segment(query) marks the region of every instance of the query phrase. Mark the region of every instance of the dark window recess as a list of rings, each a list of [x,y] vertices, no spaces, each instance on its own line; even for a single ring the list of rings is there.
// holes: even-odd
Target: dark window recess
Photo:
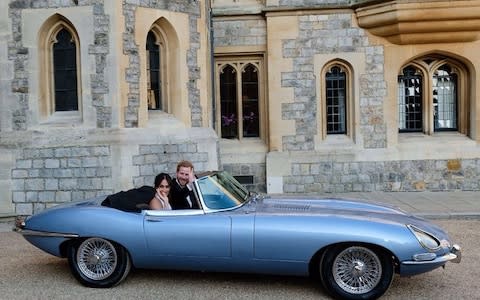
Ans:
[[[337,66],[331,68],[331,71],[326,74],[326,102],[327,134],[347,134],[346,125],[346,74]]]
[[[160,62],[161,64],[160,48],[155,35],[151,30],[147,36],[146,50],[147,54],[147,89],[148,109],[153,110],[159,110],[163,109],[162,105],[161,92],[162,83],[161,81]]]
[[[423,132],[423,110],[422,103],[423,99],[422,90],[422,83],[423,79],[415,67],[409,66],[403,70],[403,75],[398,76],[398,91],[399,127],[399,132]]]
[[[56,43],[53,44],[53,58],[54,78],[55,100],[55,111],[77,111],[78,109],[77,71],[76,54],[76,46],[71,34],[66,29],[62,29],[57,34],[56,39]]]
[[[235,70],[232,66],[228,65],[222,71],[220,75],[220,94],[221,116],[221,134],[222,138],[226,138],[233,139],[238,138],[238,123],[237,100],[237,83],[236,85],[237,78],[237,74]]]
[[[248,175],[243,175],[241,176],[234,176],[235,179],[240,183],[246,185],[252,185],[254,182],[254,176]]]

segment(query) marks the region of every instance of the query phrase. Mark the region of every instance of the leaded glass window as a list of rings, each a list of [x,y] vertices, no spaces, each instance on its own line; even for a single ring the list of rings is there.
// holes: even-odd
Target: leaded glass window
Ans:
[[[468,71],[462,64],[442,55],[431,54],[425,57],[417,59],[405,67],[398,79],[398,123],[400,132],[422,132],[426,134],[433,134],[440,131],[457,131],[464,134],[468,134],[469,113],[468,108],[468,89],[459,89],[459,87],[468,85]]]
[[[422,132],[423,128],[423,109],[422,104],[423,100],[422,89],[422,76],[418,73],[416,68],[412,66],[408,66],[403,71],[403,75],[398,76],[398,100],[399,122],[398,124],[400,132]]]
[[[263,98],[262,93],[261,58],[257,57],[231,57],[231,59],[224,57],[218,59],[216,63],[217,69],[217,88],[216,95],[219,108],[216,115],[218,127],[217,129],[222,138],[229,139],[260,138],[262,127],[262,104]]]
[[[243,125],[243,137],[259,137],[259,98],[258,100],[259,95],[258,72],[257,68],[249,63],[244,69],[242,73],[242,103]]]
[[[57,33],[53,47],[54,90],[55,96],[55,111],[78,111],[78,98],[77,67],[76,44],[69,31],[63,28]]]
[[[238,138],[238,121],[237,98],[237,72],[231,65],[227,65],[220,73],[220,87],[221,123],[221,134],[222,138]]]
[[[446,130],[457,130],[457,93],[456,89],[457,85],[457,78],[456,74],[452,72],[452,68],[448,65],[444,64],[434,72],[433,79],[433,96],[434,118],[434,127],[435,131]]]
[[[347,134],[346,117],[346,74],[339,66],[334,66],[326,75],[326,104],[327,134]]]

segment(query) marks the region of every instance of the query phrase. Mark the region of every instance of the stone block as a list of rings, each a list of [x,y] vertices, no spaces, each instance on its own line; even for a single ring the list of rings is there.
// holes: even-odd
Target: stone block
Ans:
[[[69,191],[56,191],[55,194],[55,202],[70,202],[72,199],[71,194],[73,194]]]
[[[33,204],[31,203],[17,203],[15,206],[15,211],[17,215],[21,216],[25,216],[32,215],[33,213]]]
[[[38,201],[44,203],[54,202],[55,200],[55,192],[53,191],[42,191],[38,192]]]
[[[26,160],[17,160],[16,163],[16,168],[21,169],[27,169],[32,167],[32,160],[28,159],[24,159]]]
[[[68,178],[63,178],[59,179],[59,189],[64,190],[72,190],[76,189],[79,184],[77,180],[78,179]]]
[[[87,199],[85,197],[85,192],[83,191],[72,191],[72,201],[75,201]]]
[[[151,165],[144,165],[140,166],[140,175],[142,176],[149,175],[153,175],[154,171],[153,173],[153,166]]]
[[[71,169],[54,169],[53,172],[53,177],[60,178],[74,177],[73,176],[73,170]]]
[[[38,197],[39,193],[35,191],[34,192],[30,191],[29,190],[26,194],[26,202],[28,202],[33,203],[38,201],[39,200]]]
[[[13,170],[12,171],[12,178],[14,179],[27,178],[29,177],[28,172],[28,170],[23,170],[15,169]]]
[[[82,160],[78,158],[68,158],[67,161],[67,167],[70,168],[77,168],[82,166]]]
[[[14,190],[12,199],[13,203],[19,203],[26,202],[26,192],[22,191],[15,191]]]
[[[35,214],[40,212],[46,209],[46,204],[44,203],[34,203],[33,206],[33,213]]]
[[[72,155],[72,148],[68,147],[64,147],[66,148],[56,148],[54,151],[54,156],[58,158],[67,157],[73,156]]]
[[[32,161],[32,166],[33,168],[37,168],[39,169],[44,168],[45,164],[43,163],[46,162],[42,159],[35,159],[33,160]]]
[[[35,191],[44,190],[45,188],[44,180],[42,179],[25,179],[25,189],[28,191]]]
[[[100,165],[99,163],[99,159],[96,157],[82,157],[82,167],[95,167]]]
[[[54,178],[46,178],[45,181],[45,189],[48,190],[58,190],[59,188],[59,180]]]
[[[112,168],[110,167],[98,167],[100,168],[96,168],[96,177],[111,177],[112,175]]]
[[[59,168],[60,166],[60,160],[56,159],[45,159],[45,168]]]

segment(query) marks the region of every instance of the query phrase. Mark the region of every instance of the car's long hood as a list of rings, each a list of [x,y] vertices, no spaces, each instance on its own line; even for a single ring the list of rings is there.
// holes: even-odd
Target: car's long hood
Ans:
[[[268,196],[260,200],[257,207],[257,212],[291,214],[310,214],[314,213],[329,214],[353,214],[357,215],[370,214],[383,214],[406,215],[407,213],[397,208],[381,204],[359,200],[334,198],[320,198],[304,196],[288,196],[281,195],[277,196]]]
[[[421,218],[416,217],[395,207],[377,203],[350,199],[308,197],[277,195],[270,195],[257,201],[256,211],[257,215],[279,215],[290,216],[313,215],[332,216],[342,218],[363,219],[367,219],[371,221],[392,222],[403,224],[409,224],[421,226],[423,228],[427,227],[433,231],[438,231],[436,227],[430,223]]]

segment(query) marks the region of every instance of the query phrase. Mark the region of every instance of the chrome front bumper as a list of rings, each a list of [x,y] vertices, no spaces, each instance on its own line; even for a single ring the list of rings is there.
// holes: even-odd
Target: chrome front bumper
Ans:
[[[438,257],[437,257],[432,253],[427,253],[433,255],[431,259],[418,260],[406,261],[402,262],[402,264],[409,265],[415,265],[436,264],[449,262],[456,263],[460,263],[462,255],[461,254],[461,248],[459,245],[455,244],[450,248],[450,252],[442,256]]]
[[[459,245],[454,245],[449,248],[449,252],[441,256],[437,256],[433,253],[424,253],[417,255],[411,260],[401,262],[399,271],[400,275],[405,276],[409,276],[423,273],[428,272],[435,269],[439,267],[445,267],[446,262],[460,263],[462,255],[461,254],[461,249]]]
[[[457,257],[449,262],[456,263],[460,263],[461,261],[462,255],[461,251],[461,247],[459,245],[455,244],[454,244],[451,249],[450,252],[455,255]]]

